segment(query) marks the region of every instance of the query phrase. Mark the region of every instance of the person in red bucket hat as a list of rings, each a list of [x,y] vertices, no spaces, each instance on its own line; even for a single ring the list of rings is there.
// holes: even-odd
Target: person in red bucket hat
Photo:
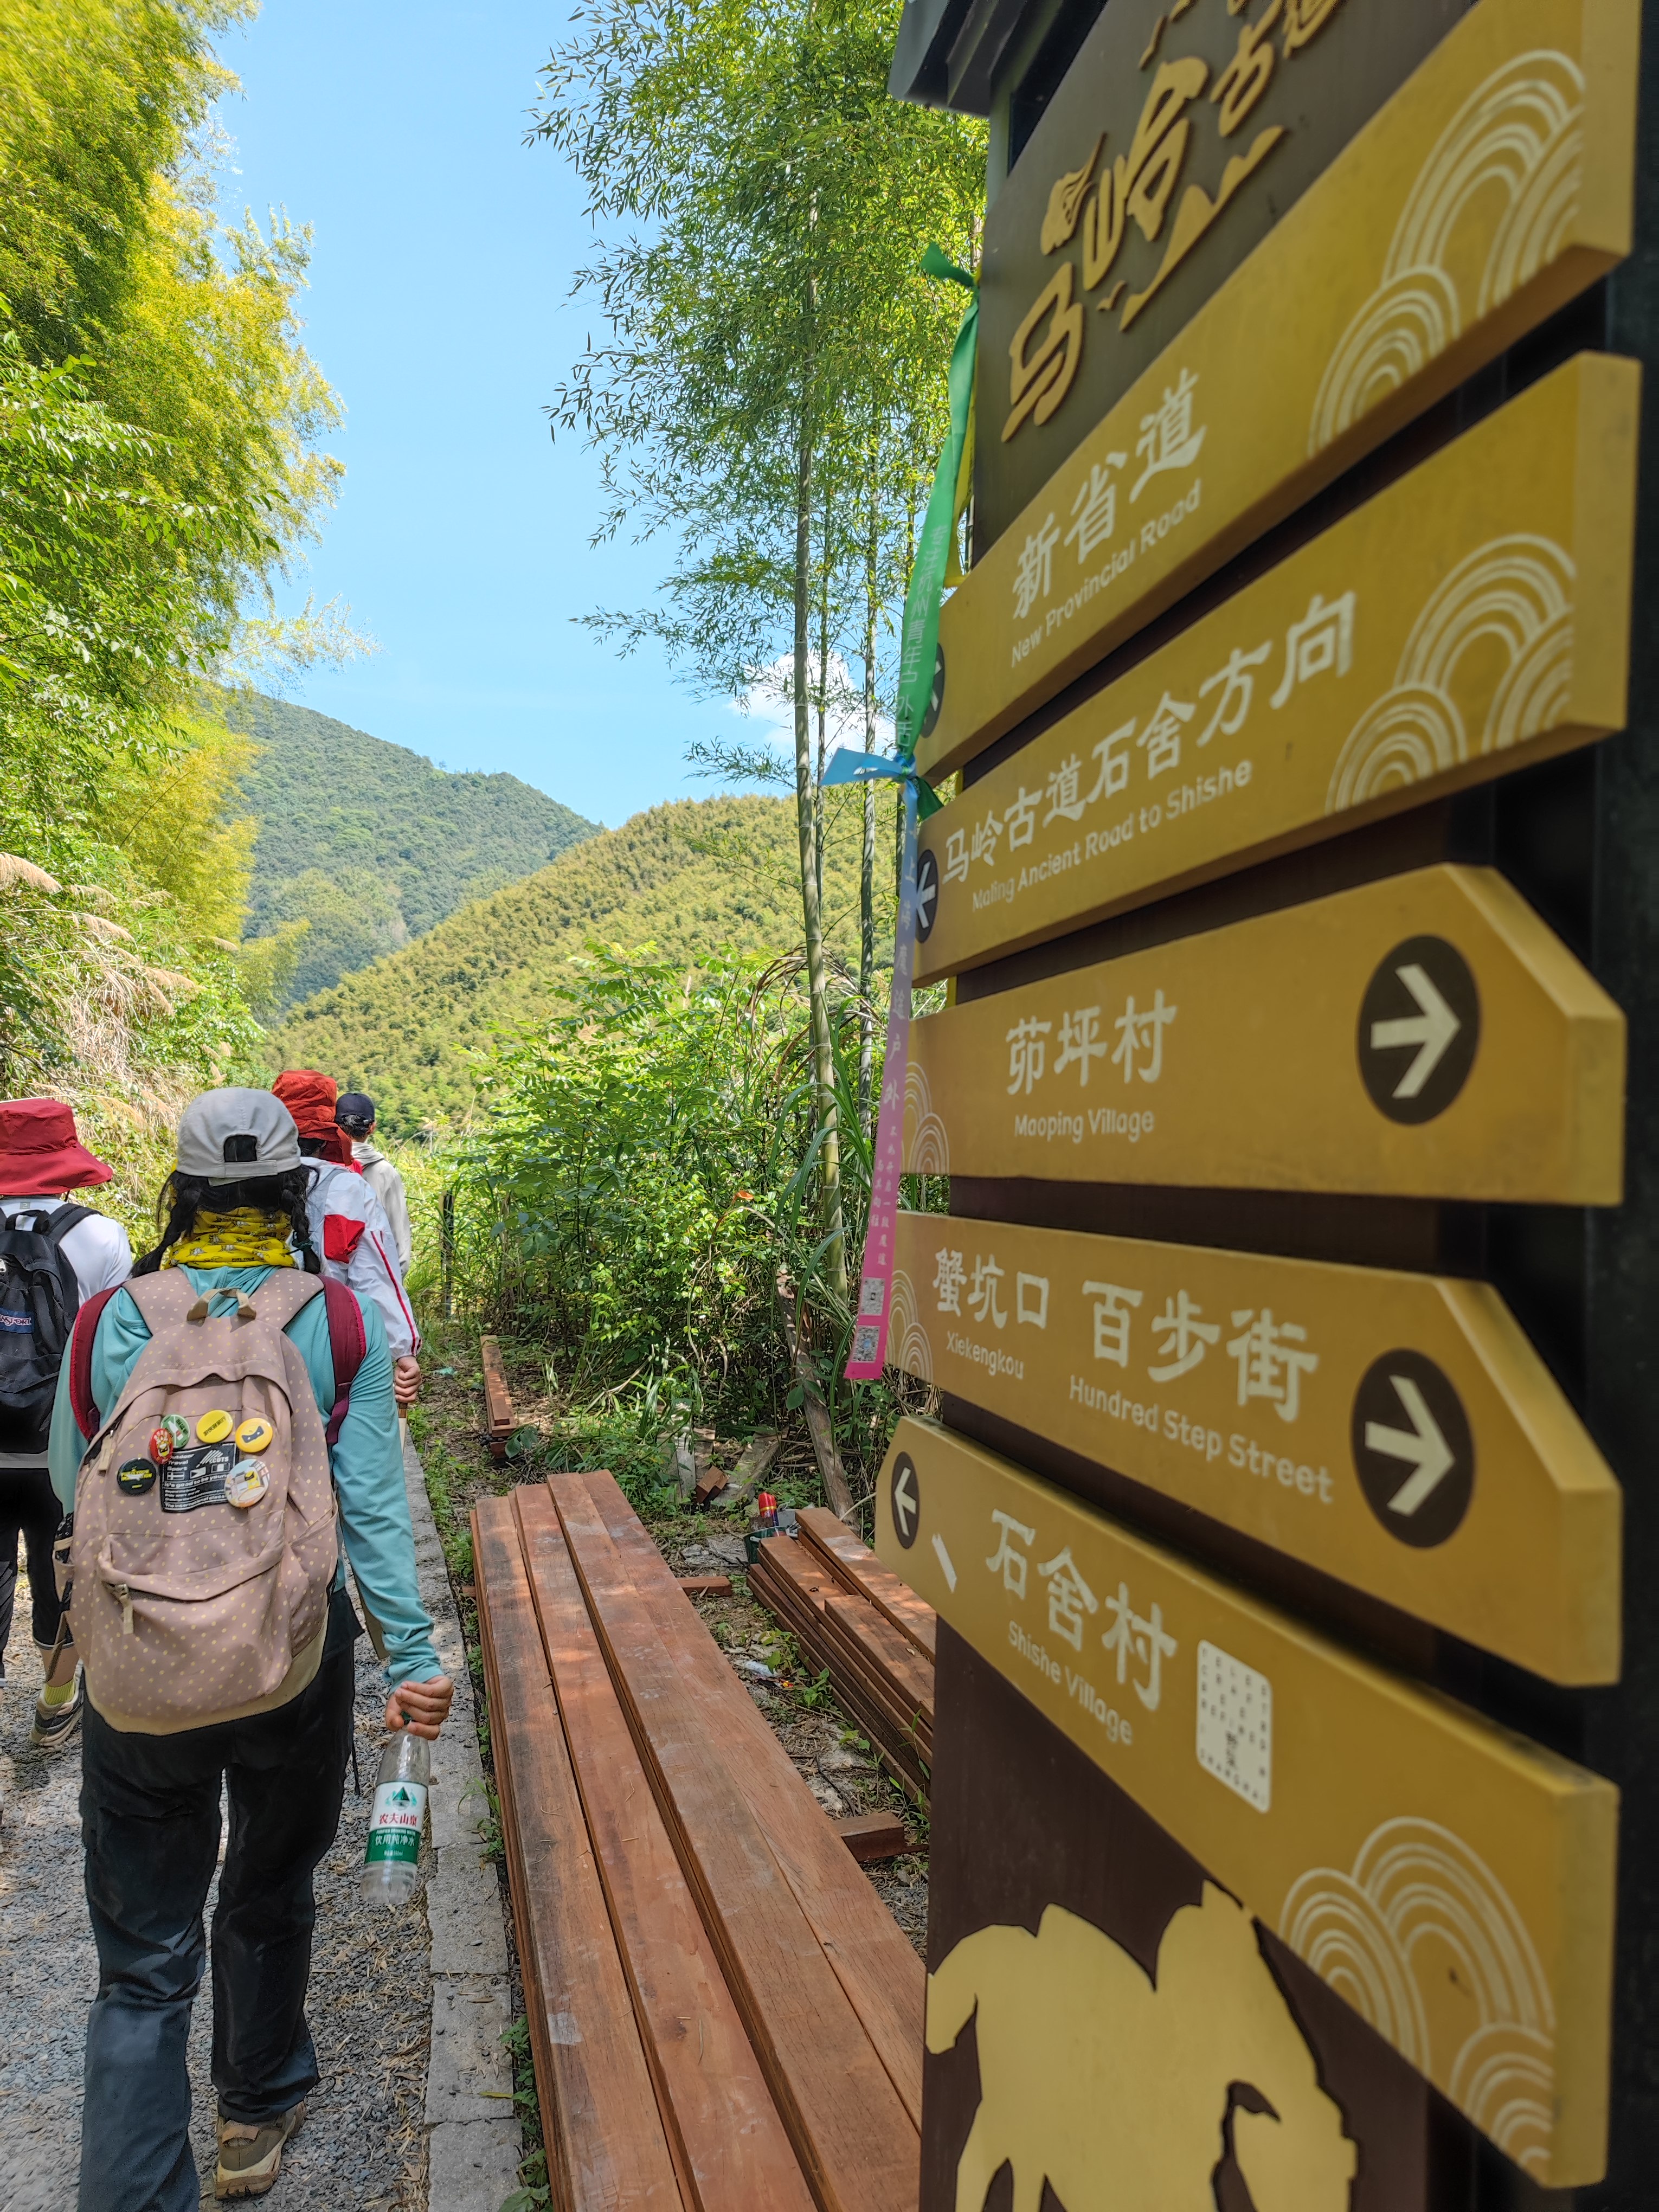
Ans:
[[[82,1711],[77,1662],[57,1591],[51,1553],[61,1514],[47,1472],[47,1439],[58,1373],[81,1302],[125,1280],[133,1263],[126,1231],[114,1220],[68,1199],[70,1192],[109,1182],[112,1170],[80,1142],[72,1111],[55,1098],[0,1100],[0,1679],[13,1620],[20,1537],[27,1557],[32,1601],[32,1631],[46,1676],[34,1710],[32,1741],[46,1749],[57,1749],[76,1735]]]

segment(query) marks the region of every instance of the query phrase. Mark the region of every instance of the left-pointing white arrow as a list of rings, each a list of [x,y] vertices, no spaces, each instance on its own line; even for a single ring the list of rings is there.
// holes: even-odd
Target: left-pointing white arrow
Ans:
[[[1455,1456],[1415,1382],[1408,1376],[1392,1375],[1389,1377],[1413,1428],[1409,1432],[1372,1422],[1366,1424],[1365,1442],[1368,1449],[1410,1463],[1416,1469],[1389,1502],[1389,1510],[1405,1516],[1414,1515],[1455,1465]]]
[[[1424,969],[1417,963],[1407,963],[1395,971],[1422,1011],[1419,1016],[1373,1023],[1370,1041],[1374,1050],[1417,1046],[1420,1048],[1395,1088],[1393,1097],[1401,1099],[1416,1097],[1462,1025]]]
[[[893,1490],[893,1502],[895,1516],[902,1533],[907,1534],[915,1522],[916,1512],[916,1499],[911,1486],[911,1471],[908,1465],[899,1471]]]

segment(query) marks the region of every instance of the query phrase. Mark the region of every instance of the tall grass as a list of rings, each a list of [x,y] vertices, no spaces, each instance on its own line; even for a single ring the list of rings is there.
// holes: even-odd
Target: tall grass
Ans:
[[[871,1487],[899,1407],[891,1384],[848,1385],[842,1378],[854,1317],[826,1271],[828,1241],[819,1211],[809,1017],[803,963],[723,951],[696,969],[595,945],[554,1021],[506,1046],[490,1070],[486,1115],[475,1136],[434,1162],[422,1178],[422,1212],[431,1214],[441,1180],[456,1189],[455,1290],[468,1311],[542,1347],[552,1382],[567,1401],[606,1411],[647,1441],[654,1431],[707,1424],[729,1437],[796,1423],[802,1395],[780,1328],[779,1279],[787,1286],[855,1497]],[[842,1153],[843,1206],[854,1259],[861,1249],[869,1196],[872,1141],[858,1115],[858,1065],[862,1022],[882,1018],[840,974],[832,990],[832,1036]],[[435,1293],[435,1236],[427,1233],[416,1281],[429,1302]]]

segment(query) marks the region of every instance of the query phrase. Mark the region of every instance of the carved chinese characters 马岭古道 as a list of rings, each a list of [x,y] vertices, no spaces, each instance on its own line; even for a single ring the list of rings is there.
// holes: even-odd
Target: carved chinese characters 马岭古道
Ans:
[[[1128,791],[1135,754],[1143,757],[1145,785],[1180,769],[1216,739],[1240,738],[1250,728],[1255,710],[1259,670],[1264,679],[1281,647],[1273,638],[1249,647],[1234,644],[1225,662],[1198,684],[1192,699],[1182,699],[1166,690],[1144,720],[1132,718],[1091,746],[1088,770],[1080,754],[1066,756],[1036,788],[1023,784],[1000,816],[991,807],[972,826],[953,829],[947,836],[942,872],[945,882],[968,882],[974,863],[994,869],[1004,839],[1010,855],[1032,844],[1036,828],[1047,829],[1058,820],[1083,822],[1091,809]],[[1330,598],[1316,590],[1305,614],[1290,623],[1283,643],[1281,672],[1266,707],[1281,710],[1299,689],[1324,677],[1340,680],[1352,670],[1358,594],[1352,589]],[[1045,560],[1034,556],[1034,574],[1042,574]]]
[[[1224,0],[1229,15],[1238,18],[1237,49],[1217,72],[1196,55],[1161,58],[1127,149],[1114,155],[1103,132],[1082,167],[1062,174],[1053,185],[1041,225],[1041,251],[1050,256],[1079,241],[1081,261],[1062,260],[1019,325],[1011,343],[1010,410],[1000,434],[1006,443],[1028,422],[1045,422],[1059,410],[1074,383],[1086,340],[1083,295],[1093,293],[1114,276],[1131,222],[1150,246],[1163,240],[1172,204],[1176,209],[1157,270],[1140,290],[1131,292],[1121,276],[1097,305],[1102,312],[1122,311],[1117,328],[1127,331],[1245,184],[1288,134],[1280,124],[1266,126],[1226,162],[1215,197],[1194,182],[1176,199],[1196,127],[1212,127],[1219,142],[1231,143],[1252,116],[1281,66],[1305,47],[1335,13],[1343,0],[1267,0],[1251,14],[1251,0]],[[1146,70],[1159,57],[1162,20],[1141,64]]]

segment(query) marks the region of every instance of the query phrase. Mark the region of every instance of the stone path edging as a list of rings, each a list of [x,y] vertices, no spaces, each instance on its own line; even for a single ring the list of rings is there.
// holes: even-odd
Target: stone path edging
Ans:
[[[433,1850],[424,1894],[429,1929],[433,2010],[425,2108],[428,2152],[428,2212],[495,2212],[516,2186],[522,2134],[513,2104],[511,2063],[500,2039],[511,2021],[507,1946],[498,1876],[485,1857],[482,1826],[488,1818],[471,1683],[463,1637],[418,1455],[404,1432],[404,1466],[422,1600],[433,1622],[437,1656],[456,1686],[451,1719],[433,1747],[429,1805]]]

